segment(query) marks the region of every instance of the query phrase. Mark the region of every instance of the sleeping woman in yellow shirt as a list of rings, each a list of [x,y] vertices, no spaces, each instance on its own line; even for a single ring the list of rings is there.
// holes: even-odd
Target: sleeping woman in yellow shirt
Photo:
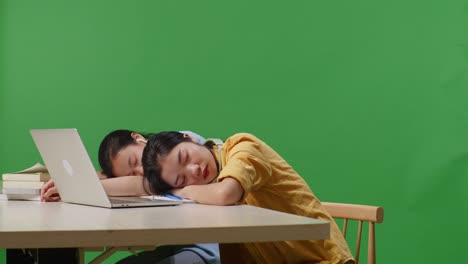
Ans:
[[[319,201],[303,179],[285,160],[268,145],[253,135],[245,133],[236,134],[230,137],[222,144],[209,140],[203,145],[195,143],[178,132],[161,132],[150,137],[143,153],[142,161],[144,169],[144,174],[149,183],[150,191],[156,194],[168,192],[204,204],[223,205],[246,204],[298,215],[326,220],[330,222],[331,235],[329,240],[288,241],[253,243],[245,243],[236,248],[237,252],[229,252],[230,256],[234,255],[241,256],[243,263],[320,263],[353,264],[354,260],[344,239],[333,219],[324,209]]]

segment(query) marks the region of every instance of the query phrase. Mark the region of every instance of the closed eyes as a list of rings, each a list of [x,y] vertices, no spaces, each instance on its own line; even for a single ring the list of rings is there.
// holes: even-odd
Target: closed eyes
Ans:
[[[178,160],[179,164],[183,169],[183,165],[187,164],[190,160],[190,157],[187,151],[188,150],[179,150],[178,155]],[[176,176],[176,180],[174,185],[176,188],[180,188],[183,187],[186,181],[186,176],[184,175],[179,174]]]
[[[178,161],[180,165],[186,164],[189,160],[190,158],[188,153],[187,150],[179,150],[178,155]]]
[[[137,174],[136,170],[135,170],[138,165],[138,158],[137,160],[136,156],[133,156],[131,160],[131,164],[130,165],[132,170],[131,175],[137,175]]]

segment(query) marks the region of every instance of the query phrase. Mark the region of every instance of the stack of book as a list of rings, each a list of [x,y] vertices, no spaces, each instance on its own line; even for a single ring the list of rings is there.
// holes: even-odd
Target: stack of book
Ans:
[[[17,172],[7,173],[2,174],[2,193],[3,199],[12,200],[40,200],[40,191],[43,186],[50,178],[49,174],[45,166],[41,165],[40,163],[36,163],[36,164],[29,168]]]

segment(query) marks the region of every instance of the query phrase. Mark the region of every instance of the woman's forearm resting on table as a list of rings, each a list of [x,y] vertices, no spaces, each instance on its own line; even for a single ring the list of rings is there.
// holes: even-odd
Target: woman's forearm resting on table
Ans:
[[[206,185],[192,185],[179,189],[173,189],[172,192],[174,194],[197,202],[202,204],[221,205],[231,205],[237,203],[241,199],[243,194],[243,190],[240,183],[236,180],[232,178],[227,178],[219,182]]]
[[[145,180],[144,177],[138,176],[124,176],[120,177],[102,179],[101,182],[107,195],[110,196],[139,196],[150,195],[145,191],[144,184]]]

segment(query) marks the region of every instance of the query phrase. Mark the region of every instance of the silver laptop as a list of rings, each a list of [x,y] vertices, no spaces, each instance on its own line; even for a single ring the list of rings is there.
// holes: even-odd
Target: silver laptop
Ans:
[[[177,205],[183,203],[180,201],[151,200],[151,198],[133,197],[109,197],[107,196],[89,156],[79,135],[77,129],[32,129],[30,132],[46,166],[59,192],[63,202],[111,208],[135,207],[148,206],[160,206]]]

